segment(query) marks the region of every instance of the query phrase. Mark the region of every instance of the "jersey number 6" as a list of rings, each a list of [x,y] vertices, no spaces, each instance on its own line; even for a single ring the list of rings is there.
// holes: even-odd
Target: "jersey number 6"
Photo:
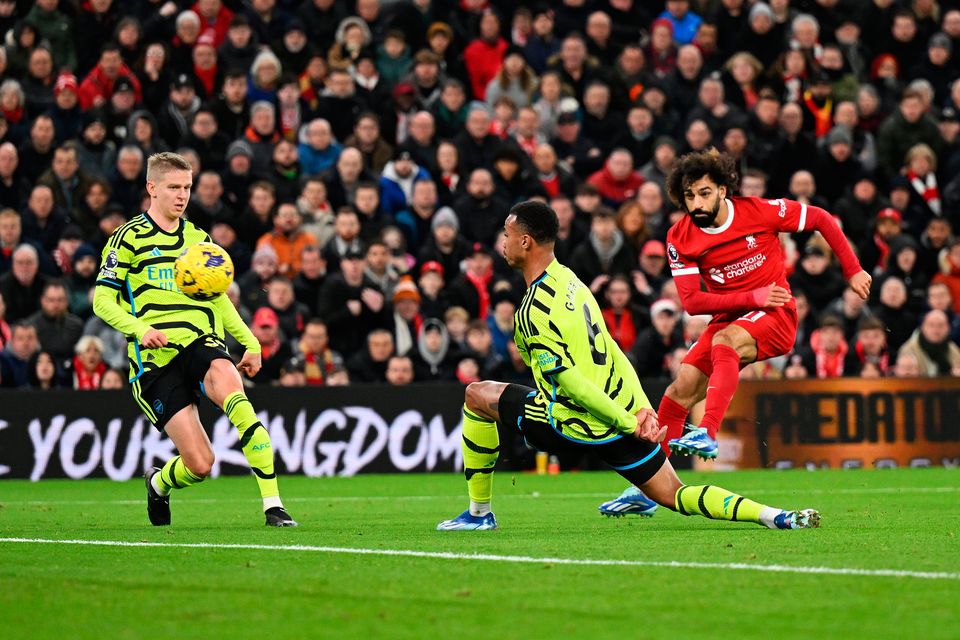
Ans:
[[[603,335],[601,334],[599,325],[593,321],[588,305],[584,302],[583,310],[592,357],[595,364],[601,366],[605,364],[607,357]],[[600,347],[602,351],[598,349],[598,342]]]

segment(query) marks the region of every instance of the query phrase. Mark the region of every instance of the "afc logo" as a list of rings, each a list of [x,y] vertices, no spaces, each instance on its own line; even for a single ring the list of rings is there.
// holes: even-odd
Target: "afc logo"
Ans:
[[[749,235],[745,238],[747,245],[748,250],[757,248],[757,243],[755,238],[753,235]]]

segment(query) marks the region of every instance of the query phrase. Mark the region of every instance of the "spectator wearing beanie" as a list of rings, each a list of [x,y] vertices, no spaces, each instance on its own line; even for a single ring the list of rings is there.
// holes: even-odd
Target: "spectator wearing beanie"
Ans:
[[[409,355],[416,347],[418,338],[424,319],[420,311],[421,296],[416,284],[410,276],[403,276],[397,284],[392,297],[395,345],[396,353],[400,355]]]
[[[458,217],[450,207],[442,207],[434,215],[431,221],[431,234],[429,238],[424,239],[418,258],[419,263],[437,262],[442,266],[448,283],[454,279],[460,272],[460,264],[469,256],[472,249],[470,244],[459,234],[460,225]]]

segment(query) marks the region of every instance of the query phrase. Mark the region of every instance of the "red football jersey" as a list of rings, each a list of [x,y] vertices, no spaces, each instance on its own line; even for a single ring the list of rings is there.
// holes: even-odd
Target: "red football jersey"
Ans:
[[[841,261],[845,276],[849,277],[859,270],[859,264],[833,218],[821,209],[791,200],[748,197],[731,197],[726,199],[729,214],[721,227],[698,228],[687,215],[672,226],[667,235],[667,250],[670,268],[685,308],[690,314],[735,312],[759,308],[753,293],[775,284],[789,290],[782,250],[778,233],[820,230]],[[700,277],[706,285],[707,294],[700,291]]]

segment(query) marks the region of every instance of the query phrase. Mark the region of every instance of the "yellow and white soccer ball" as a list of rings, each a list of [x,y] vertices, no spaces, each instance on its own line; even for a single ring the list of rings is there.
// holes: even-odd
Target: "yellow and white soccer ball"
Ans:
[[[195,300],[210,300],[226,292],[234,278],[234,268],[231,258],[225,249],[212,242],[201,242],[188,247],[180,254],[175,263],[174,273],[175,283],[182,293]]]

